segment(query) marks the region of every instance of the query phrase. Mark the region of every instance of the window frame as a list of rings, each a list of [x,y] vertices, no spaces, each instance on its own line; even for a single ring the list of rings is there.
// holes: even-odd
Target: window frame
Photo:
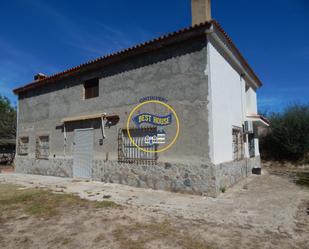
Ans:
[[[91,78],[93,79],[86,80],[83,85],[83,96],[84,100],[91,99],[99,97],[99,78]]]
[[[18,155],[23,156],[27,156],[29,153],[29,145],[30,141],[29,136],[21,136],[19,137],[18,138]],[[23,148],[25,151],[26,152],[21,152],[21,146],[26,147],[26,148],[27,149]],[[27,139],[27,142],[23,142],[23,145],[21,145],[21,141],[24,139]]]
[[[49,134],[40,134],[42,135],[37,135],[36,140],[35,152],[36,159],[42,159],[47,160],[49,159],[50,151],[50,138]],[[42,143],[41,139],[44,138],[48,138],[47,143],[47,148],[44,148],[44,144],[40,144]],[[48,151],[48,153],[42,153],[41,150],[44,149]]]
[[[156,165],[158,162],[158,154],[157,152],[143,152],[132,143],[128,136],[128,130],[125,128],[120,128],[118,135],[118,163],[138,164],[145,165]],[[157,134],[157,127],[145,127],[143,128],[130,128],[130,131],[132,138],[137,145],[143,148],[147,149],[150,145],[146,145],[144,141],[146,134]],[[155,151],[156,151],[158,146],[156,143],[155,147]]]
[[[241,127],[233,126],[232,129],[232,146],[233,160],[235,161],[239,161],[244,159],[244,140],[243,131]],[[235,137],[236,135],[236,139],[235,141]],[[236,148],[238,149],[235,149]]]
[[[255,135],[254,133],[250,133],[249,135],[248,133],[248,146],[249,156],[250,158],[255,157]]]

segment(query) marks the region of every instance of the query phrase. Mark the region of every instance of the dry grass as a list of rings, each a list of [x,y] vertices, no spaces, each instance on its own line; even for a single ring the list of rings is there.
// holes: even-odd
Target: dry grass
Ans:
[[[77,210],[89,210],[90,216],[101,209],[107,210],[102,215],[110,215],[110,209],[116,212],[120,212],[123,207],[109,200],[103,200],[99,202],[85,200],[71,194],[59,193],[54,193],[48,190],[23,188],[14,185],[6,184],[0,184],[0,223],[6,223],[6,221],[22,222],[23,219],[27,219],[31,217],[34,221],[40,223],[42,218],[48,222],[53,217],[57,216],[61,219],[69,214],[72,209]],[[95,235],[90,239],[98,246],[107,241],[111,241],[123,249],[134,249],[157,248],[157,245],[168,245],[172,248],[199,249],[207,249],[211,248],[200,238],[194,238],[189,234],[187,230],[177,229],[169,221],[159,222],[153,221],[146,223],[141,222],[139,223],[135,222],[131,217],[123,216],[118,216],[117,218],[107,219],[103,223],[109,223],[114,228],[109,231],[95,230]],[[74,242],[74,238],[79,233],[67,233],[65,232],[57,235],[48,242],[51,245],[59,247],[73,247]],[[22,245],[26,245],[30,247],[34,240],[24,236],[23,241],[19,241]]]
[[[60,236],[53,239],[54,240],[49,241],[49,244],[54,246],[58,248],[61,248],[71,243],[74,240],[71,238],[66,237],[62,236]]]
[[[95,202],[95,207],[98,208],[121,208],[121,205],[114,203],[116,202],[110,201],[102,200],[104,201],[99,201]]]
[[[51,191],[39,189],[22,189],[17,186],[8,184],[0,184],[0,220],[4,213],[7,214],[15,210],[21,210],[27,215],[36,216],[38,217],[49,218],[56,215],[60,212],[61,208],[68,207],[110,208],[119,208],[119,205],[111,201],[93,202],[86,200],[81,199],[78,197],[71,194],[63,194],[65,193],[57,194],[51,192]]]
[[[100,233],[95,237],[94,242],[98,242],[102,241],[106,239],[105,235],[101,233]]]
[[[295,183],[302,186],[309,187],[309,172],[297,172],[296,175],[295,179],[296,177]]]
[[[113,235],[115,239],[119,244],[119,248],[130,249],[143,249],[148,248],[146,244],[152,243],[161,242],[169,243],[172,247],[176,248],[193,249],[208,249],[212,248],[204,241],[199,238],[195,238],[190,235],[187,231],[180,231],[173,226],[167,221],[156,223],[158,222],[147,223],[135,223],[131,225],[121,225],[113,231]]]

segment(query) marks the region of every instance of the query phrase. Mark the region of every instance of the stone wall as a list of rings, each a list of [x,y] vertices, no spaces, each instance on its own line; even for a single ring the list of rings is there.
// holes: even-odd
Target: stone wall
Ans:
[[[260,168],[261,166],[260,162],[260,158],[258,155],[257,157],[249,158],[244,159],[239,161],[235,161],[227,162],[216,165],[215,164],[215,169],[216,187],[215,192],[219,193],[222,190],[234,185],[242,179],[249,176],[252,172],[252,168]]]
[[[73,171],[72,173],[73,163],[73,159],[53,159],[45,160],[26,157],[18,157],[14,159],[15,169],[16,173],[30,174],[47,175],[65,177],[73,177]]]
[[[104,182],[117,183],[138,187],[157,189],[178,192],[183,192],[199,194],[206,193],[212,196],[212,190],[215,185],[213,174],[213,167],[210,163],[192,164],[190,165],[177,163],[164,163],[157,165],[146,165],[120,164],[114,161],[105,162],[100,160],[95,160],[93,166],[93,179]]]
[[[252,158],[215,165],[207,161],[199,163],[181,164],[183,163],[160,163],[157,165],[120,164],[116,161],[93,160],[92,175],[92,179],[98,181],[123,184],[138,187],[165,190],[175,192],[182,192],[196,194],[204,194],[215,197],[223,190],[235,184],[244,178],[250,175],[253,167],[260,167],[260,156]],[[39,160],[31,158],[16,157],[15,162],[16,172],[19,173],[49,175],[65,177],[72,177],[73,159],[59,159]]]
[[[198,164],[165,163],[161,163],[157,165],[144,165],[120,164],[116,161],[93,160],[92,175],[92,179],[98,181],[123,184],[138,187],[165,190],[175,192],[183,192],[197,194],[203,194],[214,195],[213,190],[215,187],[214,169],[212,164],[207,162]],[[17,173],[48,175],[64,177],[73,177],[73,159],[58,159],[40,160],[32,158],[27,158],[17,157],[15,160],[15,169]]]

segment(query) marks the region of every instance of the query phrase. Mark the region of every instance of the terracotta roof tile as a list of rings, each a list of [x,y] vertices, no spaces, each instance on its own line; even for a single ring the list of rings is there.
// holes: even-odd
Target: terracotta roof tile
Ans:
[[[254,77],[260,85],[262,84],[251,68],[247,62],[241,54],[230,38],[217,21],[213,20],[212,21],[203,23],[182,29],[178,31],[164,35],[160,37],[154,39],[134,46],[120,51],[103,56],[71,68],[55,74],[46,77],[46,78],[32,82],[21,87],[15,89],[12,91],[16,94],[45,85],[46,84],[56,81],[62,78],[62,77],[69,76],[80,70],[99,63],[104,62],[108,63],[117,58],[120,59],[127,56],[134,55],[134,52],[145,52],[153,50],[159,47],[154,47],[158,43],[162,43],[167,42],[172,39],[179,37],[191,32],[195,35],[200,34],[206,30],[210,28],[211,24],[215,25],[228,41],[229,43],[237,53],[243,64],[250,72]],[[197,31],[197,33],[193,32]]]

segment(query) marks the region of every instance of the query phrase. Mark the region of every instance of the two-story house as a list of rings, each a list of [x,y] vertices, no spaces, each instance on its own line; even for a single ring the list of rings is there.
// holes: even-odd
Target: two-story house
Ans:
[[[40,74],[36,75],[34,81],[14,90],[18,97],[17,154],[15,160],[16,172],[71,177],[80,177],[141,187],[217,195],[221,189],[231,186],[252,172],[252,168],[260,168],[260,160],[257,133],[258,126],[267,125],[267,121],[257,113],[257,101],[256,92],[262,85],[259,79],[225,31],[210,15],[210,0],[192,0],[192,26],[110,55],[105,56],[53,75],[47,76]],[[157,134],[157,128],[162,131],[163,126],[165,134]]]

